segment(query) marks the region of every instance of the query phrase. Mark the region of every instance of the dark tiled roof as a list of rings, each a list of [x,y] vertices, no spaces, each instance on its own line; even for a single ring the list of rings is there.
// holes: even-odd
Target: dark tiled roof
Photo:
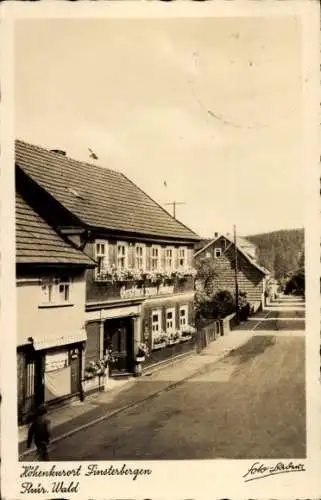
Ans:
[[[220,234],[213,239],[202,239],[196,244],[194,248],[196,252],[202,249],[206,246],[217,240],[219,236],[224,236],[224,234]],[[251,247],[255,248],[255,245],[245,238],[240,236],[237,236],[237,246],[241,248],[246,248]],[[231,235],[227,234],[226,236],[231,240]]]
[[[16,264],[69,264],[92,265],[95,263],[82,252],[76,249],[62,238],[30,207],[20,195],[16,193]]]
[[[258,263],[256,260],[247,253],[242,245],[247,241],[242,238],[237,238],[236,243],[237,250],[248,260],[248,262],[258,269],[261,273],[265,275],[269,274],[269,271]],[[234,245],[234,241],[232,236],[228,234],[220,234],[215,238],[211,240],[202,240],[203,244],[205,242],[204,246],[196,250],[193,257],[196,257],[213,244],[221,238],[227,239],[230,243]]]
[[[119,172],[74,160],[66,156],[20,141],[16,141],[16,164],[37,183],[58,200],[63,206],[75,215],[84,223],[92,227],[96,227],[150,235],[183,239],[199,240],[197,234],[175,219],[124,175]]]

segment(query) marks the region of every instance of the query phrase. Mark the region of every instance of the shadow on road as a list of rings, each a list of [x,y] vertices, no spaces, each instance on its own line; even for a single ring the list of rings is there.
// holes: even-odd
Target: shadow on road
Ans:
[[[238,348],[233,350],[228,354],[227,359],[233,357],[238,357],[238,363],[245,363],[257,356],[264,353],[266,349],[275,345],[275,336],[255,336],[246,343]]]

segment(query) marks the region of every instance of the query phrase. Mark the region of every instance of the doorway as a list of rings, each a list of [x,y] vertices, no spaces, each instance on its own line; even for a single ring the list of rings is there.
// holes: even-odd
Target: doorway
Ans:
[[[104,326],[104,352],[109,349],[111,349],[113,358],[116,360],[111,366],[111,376],[114,373],[132,373],[134,368],[133,355],[133,335],[132,320],[129,316],[128,318],[106,320]]]

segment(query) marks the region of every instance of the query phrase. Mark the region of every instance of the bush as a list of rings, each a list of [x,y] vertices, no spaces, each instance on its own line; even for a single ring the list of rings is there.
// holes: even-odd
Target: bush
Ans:
[[[235,312],[236,305],[235,303],[235,299],[231,292],[227,290],[221,290],[216,293],[212,298],[211,303],[212,317],[215,319],[220,319],[225,317]]]

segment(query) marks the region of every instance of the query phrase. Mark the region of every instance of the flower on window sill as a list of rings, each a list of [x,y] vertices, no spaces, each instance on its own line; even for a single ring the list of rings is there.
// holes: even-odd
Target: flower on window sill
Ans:
[[[182,327],[182,336],[187,336],[192,335],[196,333],[196,328],[190,325],[184,325],[186,326]]]
[[[144,358],[149,356],[149,349],[146,343],[140,343],[138,346],[136,356],[136,358]]]
[[[136,270],[138,269],[134,269],[132,272],[132,277],[134,280],[139,281],[143,280],[144,272],[142,269]]]
[[[152,344],[154,345],[158,345],[166,343],[168,336],[165,332],[160,332],[158,335],[153,337]]]

